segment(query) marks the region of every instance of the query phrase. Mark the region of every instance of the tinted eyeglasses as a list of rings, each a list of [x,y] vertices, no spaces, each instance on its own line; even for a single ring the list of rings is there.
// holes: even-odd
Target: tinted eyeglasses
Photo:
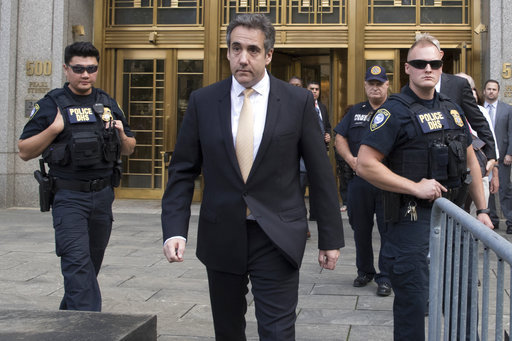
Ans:
[[[73,72],[77,74],[81,74],[86,71],[90,74],[97,72],[98,68],[98,65],[91,65],[87,66],[77,65],[70,65],[68,64],[67,66],[72,69]]]
[[[421,60],[417,59],[419,60],[413,60],[407,61],[408,64],[417,69],[425,69],[428,63],[430,65],[432,70],[436,70],[442,67],[444,61],[440,60],[431,60],[429,61],[425,60]]]

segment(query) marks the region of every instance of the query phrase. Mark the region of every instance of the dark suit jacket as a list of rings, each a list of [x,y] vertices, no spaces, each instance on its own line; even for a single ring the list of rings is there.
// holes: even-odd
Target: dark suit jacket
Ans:
[[[495,102],[496,107],[495,120],[495,133],[498,144],[498,149],[500,156],[500,162],[503,163],[504,155],[512,155],[512,107],[506,103],[500,101]]]
[[[196,254],[209,269],[241,274],[247,271],[246,205],[250,210],[262,229],[295,267],[300,267],[305,248],[307,225],[305,205],[299,181],[299,158],[304,158],[312,186],[311,194],[317,202],[319,239],[318,248],[326,250],[344,247],[344,239],[335,182],[318,123],[312,95],[309,91],[288,84],[270,76],[270,89],[265,127],[260,146],[246,184],[244,184],[236,157],[231,128],[231,77],[192,93],[186,114],[179,133],[177,144],[170,163],[168,184],[162,200],[162,224],[164,240],[173,236],[187,236],[194,180],[202,171],[204,179],[203,199],[200,211]]]
[[[450,74],[442,73],[441,78],[441,87],[440,92],[451,98],[456,103],[461,107],[473,130],[477,132],[480,139],[486,143],[483,149],[488,159],[496,159],[495,142],[491,131],[487,121],[480,111],[473,95],[471,87],[466,79]]]
[[[328,112],[326,107],[322,102],[318,101],[318,103],[322,116],[322,118],[324,125],[325,132],[331,135],[331,126],[329,117]]]

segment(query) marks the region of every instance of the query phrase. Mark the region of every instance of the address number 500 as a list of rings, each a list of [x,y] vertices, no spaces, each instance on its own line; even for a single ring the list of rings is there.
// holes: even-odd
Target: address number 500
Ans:
[[[51,75],[52,71],[52,65],[51,61],[27,61],[26,66],[26,72],[27,76],[39,76],[43,75],[47,76]]]

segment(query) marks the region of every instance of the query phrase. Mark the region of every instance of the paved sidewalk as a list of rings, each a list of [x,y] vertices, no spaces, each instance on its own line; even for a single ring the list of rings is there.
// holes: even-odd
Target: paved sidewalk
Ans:
[[[158,340],[214,340],[205,267],[195,257],[196,234],[199,205],[193,206],[188,245],[183,263],[169,264],[164,258],[161,246],[160,201],[126,200],[116,200],[114,206],[114,224],[111,238],[99,277],[103,298],[103,312],[133,314],[157,314]],[[335,271],[320,270],[317,261],[317,243],[316,222],[310,222],[312,237],[308,242],[301,270],[299,299],[296,332],[297,340],[347,340],[351,341],[392,340],[392,297],[376,297],[376,285],[373,281],[365,288],[353,288],[352,282],[356,275],[353,233],[348,223],[347,216],[343,213],[346,244]],[[0,209],[0,309],[36,309],[53,311],[58,309],[63,290],[59,261],[54,252],[54,240],[51,215],[32,208]],[[252,297],[248,296],[249,308],[247,315],[247,335],[250,340],[258,340]],[[374,237],[375,255],[378,251],[379,238],[375,227]]]

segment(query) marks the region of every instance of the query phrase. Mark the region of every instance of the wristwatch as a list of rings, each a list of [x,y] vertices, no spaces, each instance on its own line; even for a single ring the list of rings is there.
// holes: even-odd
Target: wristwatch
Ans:
[[[476,214],[478,215],[482,213],[488,214],[490,213],[490,209],[488,208],[484,208],[486,209],[478,209],[476,210]]]

